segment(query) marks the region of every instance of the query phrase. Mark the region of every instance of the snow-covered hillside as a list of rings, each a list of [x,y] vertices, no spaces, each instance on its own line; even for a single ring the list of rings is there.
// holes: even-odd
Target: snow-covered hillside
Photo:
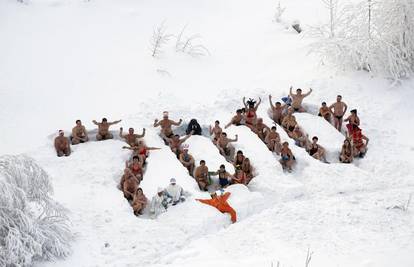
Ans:
[[[298,0],[280,1],[286,8],[281,25],[272,21],[277,5],[275,1],[200,0],[152,1],[112,0],[95,1],[27,0],[25,5],[12,0],[2,0],[0,5],[0,120],[2,124],[0,154],[25,153],[34,158],[50,175],[54,189],[54,198],[69,209],[74,233],[73,254],[66,259],[51,263],[43,262],[38,266],[251,266],[303,266],[308,248],[313,252],[311,266],[393,266],[410,267],[414,265],[414,209],[411,205],[407,212],[392,207],[404,205],[414,190],[414,147],[411,141],[414,113],[411,103],[414,96],[413,81],[404,81],[400,87],[391,87],[389,81],[363,73],[348,73],[319,65],[320,61],[307,52],[312,39],[284,26],[291,21],[299,19],[304,29],[325,19],[328,14],[319,0],[302,1]],[[277,129],[283,139],[289,142],[297,163],[292,173],[283,172],[278,160],[252,132],[243,126],[225,129],[231,138],[238,133],[239,141],[233,145],[248,155],[257,175],[249,186],[232,186],[228,189],[232,194],[229,201],[238,213],[238,223],[231,224],[228,216],[197,202],[194,198],[209,198],[208,194],[200,191],[196,183],[161,139],[151,123],[167,109],[174,120],[197,118],[205,128],[218,119],[224,126],[242,104],[241,97],[263,98],[257,114],[270,126],[268,95],[272,95],[275,100],[287,94],[290,85],[314,91],[304,102],[312,114],[297,114],[297,121],[310,136],[316,135],[327,150],[331,164],[320,163],[296,145],[282,129]],[[144,140],[150,146],[162,148],[151,152],[142,186],[147,197],[151,199],[159,186],[166,186],[173,176],[190,195],[185,203],[175,206],[154,220],[135,217],[128,203],[117,188],[129,152],[120,148],[125,144],[117,139],[74,146],[72,156],[65,158],[56,158],[52,144],[58,128],[70,132],[76,119],[81,119],[89,131],[96,127],[90,121],[103,118],[123,120],[119,126],[148,129]],[[344,137],[314,112],[321,102],[333,103],[339,93],[350,108],[358,108],[364,132],[370,139],[369,150],[365,158],[348,165],[338,163],[337,157]],[[160,58],[153,58],[149,49],[153,28],[164,22],[167,32],[176,36],[186,24],[186,35],[200,34],[198,41],[210,50],[209,56],[195,58],[175,51],[175,39],[171,38]],[[206,136],[193,136],[187,142],[197,163],[203,158],[213,172],[222,163],[231,168]],[[119,128],[116,124],[113,129],[116,135]]]

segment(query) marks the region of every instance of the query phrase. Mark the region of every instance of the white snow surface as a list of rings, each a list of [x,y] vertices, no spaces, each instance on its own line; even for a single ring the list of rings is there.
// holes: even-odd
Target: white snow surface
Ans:
[[[320,64],[319,60],[308,54],[308,46],[313,40],[284,27],[288,22],[299,19],[304,29],[321,21],[328,15],[320,0],[302,1],[298,0],[280,1],[287,9],[283,15],[284,25],[271,22],[278,2],[267,0],[258,1],[214,0],[156,0],[152,1],[112,0],[93,1],[27,0],[25,5],[12,0],[2,0],[0,5],[0,120],[3,126],[0,136],[0,154],[27,153],[51,175],[56,199],[71,211],[70,217],[76,238],[73,244],[73,254],[65,260],[50,263],[42,262],[38,266],[270,266],[303,266],[308,248],[313,252],[311,266],[389,266],[414,267],[414,209],[412,204],[406,212],[392,207],[405,204],[410,194],[414,194],[414,147],[411,143],[414,113],[411,102],[414,96],[414,81],[405,81],[399,86],[391,86],[389,81],[363,73],[345,73]],[[233,145],[251,159],[256,175],[248,188],[240,185],[227,188],[232,193],[229,202],[237,212],[238,222],[231,225],[229,215],[219,213],[212,207],[196,202],[194,198],[209,198],[208,193],[200,192],[196,183],[161,139],[151,123],[168,109],[173,120],[197,118],[204,128],[218,119],[223,127],[242,104],[242,96],[260,98],[264,101],[257,112],[270,127],[268,95],[272,94],[274,101],[287,94],[290,85],[315,91],[304,101],[312,114],[296,114],[298,122],[310,136],[317,135],[321,145],[327,149],[331,165],[313,159],[278,127],[282,140],[288,141],[297,161],[293,173],[284,173],[277,159],[255,135],[243,126],[225,129],[231,139],[238,133],[239,141]],[[119,126],[148,129],[145,138],[147,145],[163,149],[151,151],[142,187],[149,200],[160,186],[166,187],[172,176],[190,194],[187,201],[171,208],[154,220],[144,216],[137,218],[117,187],[130,152],[120,148],[125,144],[117,139],[101,142],[93,141],[73,147],[72,156],[65,158],[56,158],[52,144],[57,130],[64,129],[68,134],[76,119],[81,118],[89,131],[95,128],[91,121],[106,116],[109,120],[124,119],[112,129],[117,136]],[[350,109],[357,108],[361,119],[363,132],[370,138],[369,150],[365,158],[348,165],[337,163],[337,157],[345,137],[313,112],[321,102],[332,103],[339,92]],[[153,28],[164,21],[169,33],[176,34],[187,24],[187,35],[201,34],[200,42],[209,49],[211,56],[196,58],[175,51],[173,38],[160,58],[152,59],[148,48]],[[206,136],[193,136],[187,142],[197,162],[203,158],[212,172],[225,163],[228,170],[233,170]]]

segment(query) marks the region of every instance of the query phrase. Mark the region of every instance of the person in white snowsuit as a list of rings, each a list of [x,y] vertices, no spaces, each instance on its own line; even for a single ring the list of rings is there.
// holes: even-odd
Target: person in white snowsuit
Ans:
[[[184,192],[183,188],[180,185],[176,184],[176,180],[175,178],[171,178],[170,180],[170,184],[164,191],[167,197],[168,203],[172,203],[172,205],[175,205],[181,202],[185,201]]]
[[[151,218],[155,218],[160,214],[166,211],[168,204],[166,196],[164,193],[164,189],[162,188],[158,188],[157,193],[154,197],[153,195],[150,206],[150,212]]]

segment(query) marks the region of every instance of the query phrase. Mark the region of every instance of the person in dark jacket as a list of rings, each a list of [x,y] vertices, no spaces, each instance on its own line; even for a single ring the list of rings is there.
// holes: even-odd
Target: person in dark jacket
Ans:
[[[191,133],[191,131],[193,135],[200,135],[202,134],[202,130],[200,125],[197,121],[196,119],[191,119],[186,131],[186,133],[187,135]]]

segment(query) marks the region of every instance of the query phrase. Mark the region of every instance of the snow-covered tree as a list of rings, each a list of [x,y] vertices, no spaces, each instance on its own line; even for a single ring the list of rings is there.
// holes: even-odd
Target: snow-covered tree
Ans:
[[[163,23],[155,28],[154,28],[150,43],[151,56],[153,57],[157,57],[161,55],[163,46],[166,45],[172,36],[171,34],[167,34],[166,31],[167,29],[165,25],[165,21]]]
[[[350,67],[386,75],[396,80],[412,76],[414,72],[414,1],[410,0],[364,0],[358,3],[345,6],[339,10],[341,16],[337,17],[337,20],[333,27],[328,28],[320,27],[315,28],[311,33],[320,39],[314,45],[312,51],[320,54],[324,62],[327,61],[338,65],[343,68]]]
[[[67,215],[67,210],[51,198],[53,191],[48,174],[30,158],[26,156],[2,156],[0,159],[0,266],[25,266],[32,265],[33,261],[40,260],[50,260],[56,258],[67,256],[70,252],[70,243],[72,235],[68,226],[69,222]]]

